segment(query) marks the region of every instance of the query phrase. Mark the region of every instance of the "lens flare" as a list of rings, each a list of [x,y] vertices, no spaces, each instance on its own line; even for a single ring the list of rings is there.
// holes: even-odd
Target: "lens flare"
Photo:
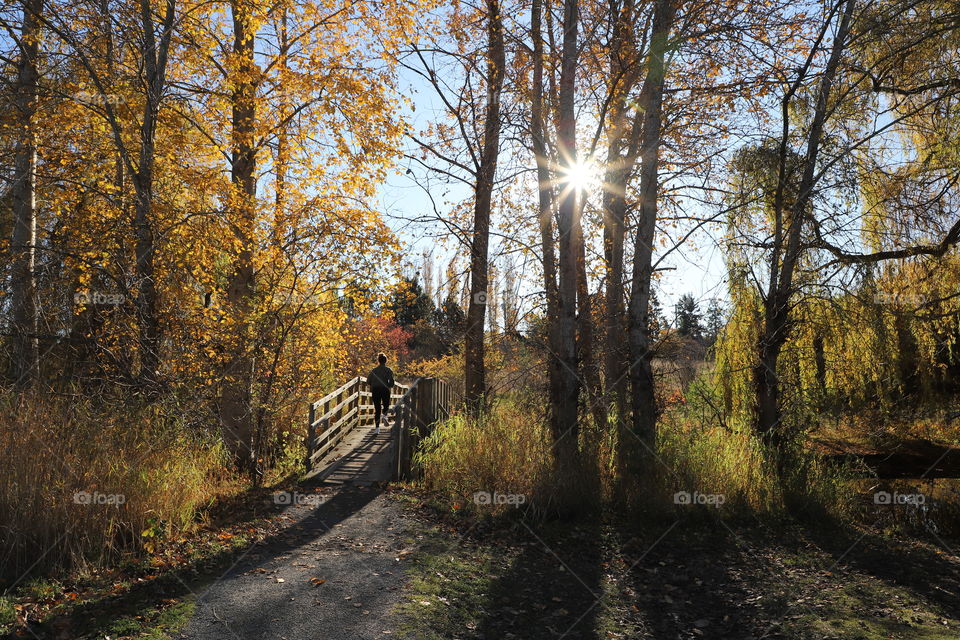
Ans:
[[[590,161],[579,161],[564,170],[564,174],[563,179],[569,187],[577,191],[590,191],[597,187],[600,181],[599,169],[596,164]]]

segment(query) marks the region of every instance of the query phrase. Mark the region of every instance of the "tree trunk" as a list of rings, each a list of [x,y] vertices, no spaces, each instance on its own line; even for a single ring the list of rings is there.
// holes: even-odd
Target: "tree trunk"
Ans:
[[[279,250],[283,247],[284,225],[286,213],[286,204],[287,176],[289,161],[289,126],[286,119],[290,117],[291,107],[285,86],[288,81],[289,65],[288,58],[290,46],[288,31],[288,8],[282,7],[281,13],[278,38],[279,42],[279,68],[280,88],[279,111],[279,130],[277,134],[277,149],[275,163],[275,202],[272,240],[275,250]]]
[[[611,144],[608,153],[608,167],[605,173],[603,202],[604,216],[604,256],[607,269],[605,299],[605,348],[604,377],[606,404],[608,408],[616,404],[619,422],[625,419],[624,410],[627,391],[626,362],[627,358],[623,271],[626,201],[625,193],[628,172],[622,168],[610,164],[627,162],[622,157],[617,145]]]
[[[546,119],[543,101],[543,51],[542,28],[542,0],[533,0],[531,11],[531,32],[533,43],[533,88],[531,110],[532,141],[536,164],[538,184],[539,222],[541,241],[547,324],[547,357],[549,420],[555,440],[559,438],[559,418],[556,410],[560,405],[560,364],[558,359],[559,345],[556,320],[558,316],[559,300],[556,273],[556,259],[553,232],[553,192],[545,124]]]
[[[165,83],[166,69],[175,13],[175,0],[167,0],[162,35],[157,43],[151,3],[147,0],[140,0],[141,22],[144,34],[143,49],[144,71],[146,75],[146,93],[140,135],[140,151],[137,171],[133,178],[136,196],[134,223],[137,288],[138,292],[136,301],[139,329],[138,345],[140,358],[139,383],[147,389],[153,389],[157,383],[160,358],[161,333],[158,312],[158,294],[154,269],[155,241],[151,217],[152,210],[156,130]]]
[[[765,444],[771,448],[778,449],[783,444],[780,423],[781,418],[779,397],[780,393],[779,382],[776,373],[776,369],[779,357],[784,341],[780,340],[775,337],[764,334],[760,340],[759,349],[759,359],[754,368],[754,382],[756,398],[756,407],[758,426],[758,433]]]
[[[654,453],[656,445],[656,409],[654,380],[651,363],[652,357],[648,323],[652,270],[652,258],[658,207],[658,168],[662,121],[662,106],[669,38],[676,10],[671,0],[658,0],[655,9],[647,73],[641,93],[640,101],[643,108],[641,145],[639,151],[640,169],[639,219],[634,244],[634,258],[628,316],[628,335],[630,351],[630,374],[633,435],[641,442],[640,458],[645,462]],[[620,442],[629,442],[625,436]]]
[[[30,386],[39,376],[38,323],[37,319],[35,257],[36,231],[36,141],[34,129],[38,90],[39,16],[42,9],[42,0],[24,0],[23,21],[20,40],[21,52],[15,96],[16,115],[20,130],[14,161],[14,177],[11,191],[13,224],[11,247],[12,260],[11,277],[11,303],[13,338],[12,378],[20,388]]]
[[[826,360],[825,355],[824,340],[818,329],[818,334],[813,338],[813,347],[816,373],[816,385],[818,400],[821,404],[826,400]]]
[[[576,192],[569,184],[562,184],[558,209],[559,255],[559,306],[556,319],[558,346],[556,355],[559,361],[559,401],[556,410],[557,423],[554,429],[560,439],[555,449],[565,463],[575,461],[578,448],[578,407],[580,380],[577,371],[576,332],[577,274],[577,245],[575,236]],[[575,76],[577,60],[578,20],[578,0],[564,0],[563,37],[559,89],[557,129],[561,171],[569,171],[577,162],[575,107]]]
[[[483,143],[476,175],[474,225],[471,249],[470,293],[465,336],[465,400],[475,411],[483,407],[486,391],[484,356],[484,342],[488,284],[488,259],[489,229],[493,189],[500,144],[500,95],[504,81],[505,65],[504,35],[499,0],[487,0],[488,19],[487,92]]]
[[[849,31],[849,26],[856,0],[847,0],[834,40],[831,53],[822,76],[807,141],[807,148],[796,200],[790,213],[785,235],[781,232],[785,209],[784,195],[786,179],[786,150],[790,92],[784,102],[783,113],[785,132],[781,141],[778,185],[775,197],[775,218],[774,245],[770,265],[770,276],[767,295],[764,300],[764,323],[757,349],[757,362],[753,373],[755,398],[754,429],[777,460],[778,469],[782,472],[784,467],[783,447],[789,438],[782,427],[782,409],[779,402],[780,384],[777,372],[778,359],[790,331],[790,303],[793,292],[793,274],[802,256],[801,234],[809,212],[821,139],[828,112],[828,99]]]
[[[232,0],[231,6],[234,30],[233,54],[238,58],[237,78],[232,98],[232,135],[231,176],[233,191],[230,205],[235,219],[234,226],[241,246],[227,284],[226,299],[232,317],[238,322],[234,351],[226,364],[220,410],[224,437],[238,467],[252,474],[256,471],[256,454],[253,441],[252,381],[254,360],[250,319],[255,289],[253,258],[255,235],[256,159],[254,140],[256,85],[256,64],[254,56],[254,27],[251,9],[246,0]]]
[[[589,294],[589,284],[586,267],[585,245],[581,221],[583,203],[581,194],[574,226],[577,258],[577,348],[582,379],[587,392],[587,409],[592,414],[597,431],[603,428],[606,423],[606,414],[603,403],[601,382],[594,351],[594,328],[592,306]]]
[[[640,76],[641,62],[637,54],[633,31],[636,18],[634,1],[626,0],[621,3],[610,3],[610,17],[614,22],[609,54],[610,60],[609,76],[615,84],[610,87],[610,114],[607,135],[608,143],[603,185],[603,238],[606,269],[604,344],[605,353],[604,370],[604,401],[607,411],[615,405],[619,423],[626,420],[628,342],[626,335],[623,270],[627,186],[636,160],[635,154],[625,154],[625,150],[637,147],[636,138],[639,134],[639,126],[630,127],[630,103],[628,99]]]

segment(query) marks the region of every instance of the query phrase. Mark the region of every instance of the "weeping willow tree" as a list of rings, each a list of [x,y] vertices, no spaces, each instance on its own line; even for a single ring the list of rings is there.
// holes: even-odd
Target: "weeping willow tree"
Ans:
[[[864,406],[876,406],[881,413],[905,402],[928,403],[957,387],[958,260],[955,247],[960,237],[957,97],[960,92],[957,64],[960,28],[955,9],[942,2],[913,2],[908,12],[899,0],[858,6],[855,0],[840,0],[825,7],[820,29],[794,77],[781,88],[781,132],[736,153],[730,167],[732,201],[727,248],[730,292],[735,311],[717,346],[717,369],[727,411],[749,423],[783,471],[786,454],[824,409],[852,410]]]

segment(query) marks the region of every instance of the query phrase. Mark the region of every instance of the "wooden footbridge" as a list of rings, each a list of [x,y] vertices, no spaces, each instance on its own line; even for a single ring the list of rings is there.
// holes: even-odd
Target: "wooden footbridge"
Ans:
[[[387,425],[375,434],[372,393],[365,377],[357,377],[310,405],[306,443],[307,478],[334,484],[352,483],[361,485],[408,478],[416,472],[412,467],[412,457],[419,444],[430,432],[434,423],[450,415],[457,401],[450,385],[438,378],[419,378],[409,385],[395,385],[392,390]]]

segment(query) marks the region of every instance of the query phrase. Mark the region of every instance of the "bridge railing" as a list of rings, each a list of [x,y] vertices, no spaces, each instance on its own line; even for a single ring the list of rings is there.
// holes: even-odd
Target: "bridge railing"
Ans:
[[[411,386],[396,385],[392,388],[389,415],[393,417],[391,426],[394,445],[394,476],[398,479],[406,479],[412,475],[411,464],[413,455],[422,440],[428,436],[435,422],[450,416],[455,407],[456,395],[451,386],[440,378],[418,378]],[[374,411],[371,392],[365,377],[356,377],[310,406],[306,442],[306,471],[310,474],[319,462],[354,429],[374,426]]]
[[[306,469],[309,474],[321,460],[356,427],[372,427],[375,416],[371,392],[365,377],[356,377],[321,399],[309,405],[308,427],[306,441]],[[410,387],[395,384],[391,392],[391,406],[401,399]]]
[[[413,453],[418,449],[422,440],[429,436],[435,423],[450,416],[454,410],[456,397],[450,385],[440,378],[419,378],[405,393],[392,408],[395,449],[394,479],[407,479],[417,474],[412,467]]]

